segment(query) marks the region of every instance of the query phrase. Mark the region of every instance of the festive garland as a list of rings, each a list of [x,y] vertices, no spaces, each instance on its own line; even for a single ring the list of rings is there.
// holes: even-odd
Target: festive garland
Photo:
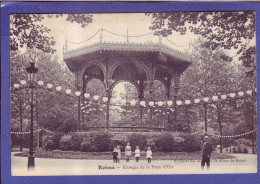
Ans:
[[[207,133],[204,131],[199,131],[190,133],[184,132],[174,132],[172,133],[176,135],[176,136],[183,135],[199,135],[204,134],[204,135],[206,134],[210,136],[221,138],[233,138],[240,137],[251,134],[257,131],[257,129],[253,129],[255,130],[252,130],[248,132],[235,135],[228,135],[222,136],[215,134]],[[48,130],[44,128],[34,131],[34,133],[41,132],[39,131],[44,131],[51,134],[55,132]],[[30,132],[11,132],[11,134],[19,135],[24,134],[22,135],[26,134],[30,134]],[[78,131],[77,133],[84,133],[86,132],[82,132]]]
[[[224,100],[228,100],[228,96],[233,99],[237,96],[242,97],[246,94],[249,96],[252,96],[254,92],[255,94],[257,91],[255,88],[253,93],[253,90],[242,91],[235,93],[235,92],[227,94],[223,94],[218,96],[207,97],[201,98],[203,99],[185,100],[181,101],[181,100],[176,101],[176,105],[180,106],[184,104],[185,105],[191,105],[192,101],[196,104],[205,103],[209,103],[210,101],[211,100],[217,102],[219,99]],[[170,107],[174,105],[174,102],[170,100],[166,101],[156,101],[158,102],[152,101],[140,101],[140,106],[145,107],[149,106],[152,107],[157,107],[155,106],[162,107],[168,107],[166,108],[171,109]],[[56,86],[56,87],[57,92],[64,94],[63,95],[67,95],[73,97],[79,97],[83,94],[79,91],[75,91],[74,94],[77,96],[74,96],[71,89],[66,89],[64,93],[61,92],[62,88],[61,86]],[[94,102],[97,103],[105,104],[109,100],[108,97],[104,96],[105,97],[101,97],[98,95],[93,95],[92,97]],[[111,105],[120,106],[126,106],[126,100],[121,100],[121,102],[117,103],[112,100],[111,101]],[[91,95],[88,93],[84,93],[83,95],[90,103],[91,101]],[[129,102],[130,106],[135,107],[138,101],[134,99]],[[46,86],[50,90],[54,88],[53,84],[48,83]],[[43,81],[38,81],[38,85],[41,86],[45,85]],[[22,85],[26,85],[27,82],[24,80],[19,81]],[[21,86],[18,84],[14,84],[14,88],[18,89]],[[103,103],[99,101],[102,99]],[[82,106],[83,108],[83,104],[81,104]]]

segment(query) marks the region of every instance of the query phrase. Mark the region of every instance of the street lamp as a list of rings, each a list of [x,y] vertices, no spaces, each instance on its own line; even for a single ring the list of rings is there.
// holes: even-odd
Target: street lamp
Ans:
[[[27,73],[28,75],[29,87],[31,90],[31,101],[30,105],[31,109],[31,117],[30,134],[30,144],[29,148],[28,165],[28,169],[33,169],[35,165],[34,161],[34,157],[33,140],[33,89],[35,88],[34,83],[36,76],[36,72],[37,74],[38,70],[35,66],[35,64],[34,62],[30,62],[30,66],[26,68]]]

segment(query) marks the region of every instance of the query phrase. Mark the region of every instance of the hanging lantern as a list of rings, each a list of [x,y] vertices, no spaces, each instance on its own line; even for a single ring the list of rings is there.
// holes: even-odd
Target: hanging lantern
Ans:
[[[221,95],[221,99],[225,100],[227,97],[226,95]]]
[[[89,93],[85,93],[84,96],[85,98],[89,98],[90,96],[90,94]]]
[[[14,84],[14,88],[19,88],[21,86],[18,84]]]
[[[204,99],[203,97],[204,102],[208,102],[209,100],[208,96],[207,98],[206,96]]]
[[[236,97],[235,96],[235,93],[231,93],[228,95],[232,98]]]
[[[66,89],[66,92],[67,94],[71,94],[71,90],[70,89]]]
[[[38,84],[41,86],[45,85],[44,84],[44,82],[42,81],[38,81]]]
[[[80,96],[81,94],[81,92],[80,91],[76,91],[75,94],[76,96]]]
[[[26,85],[26,81],[25,80],[21,80],[20,82],[22,85]]]
[[[161,101],[159,101],[158,104],[159,106],[163,106],[163,102]]]
[[[196,103],[200,103],[200,99],[195,99],[194,102]]]
[[[246,91],[247,94],[250,95],[252,94],[252,90],[250,90]]]
[[[131,100],[130,103],[130,105],[135,106],[136,104],[136,100]]]
[[[176,103],[177,105],[181,105],[182,103],[182,101],[177,101]]]
[[[154,102],[152,101],[150,101],[149,104],[150,106],[154,106]]]
[[[213,101],[217,101],[218,100],[218,96],[213,96],[212,99]]]
[[[167,101],[167,105],[170,106],[174,105],[173,104],[173,101]]]
[[[53,86],[52,84],[48,83],[47,86],[50,90]]]
[[[142,106],[145,106],[145,101],[140,101],[140,105]]]
[[[108,97],[104,97],[102,98],[103,102],[107,102],[108,101]]]
[[[56,89],[57,91],[61,91],[62,87],[61,86],[57,86]]]
[[[240,92],[238,92],[239,97],[240,96],[243,96],[244,94],[244,92],[242,91]]]
[[[97,95],[96,94],[93,98],[95,99],[93,100],[97,100],[95,101],[99,100],[99,96]]]
[[[185,104],[188,105],[192,102],[189,100],[185,100]]]

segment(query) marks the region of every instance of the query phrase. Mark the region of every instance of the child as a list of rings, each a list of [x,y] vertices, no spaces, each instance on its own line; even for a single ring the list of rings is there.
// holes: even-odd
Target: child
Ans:
[[[121,154],[121,150],[119,145],[117,145],[117,154],[118,152],[117,158],[117,162],[120,163]]]
[[[127,146],[125,147],[125,151],[126,161],[129,162],[129,158],[131,155],[131,149],[130,142],[127,142]]]
[[[139,146],[136,146],[135,153],[136,162],[138,162],[140,157],[140,151]]]
[[[146,154],[146,158],[148,159],[148,163],[151,163],[152,156],[152,152],[150,147],[148,147]]]
[[[116,163],[117,163],[117,159],[118,153],[116,147],[115,147],[112,154],[113,156],[113,162]]]

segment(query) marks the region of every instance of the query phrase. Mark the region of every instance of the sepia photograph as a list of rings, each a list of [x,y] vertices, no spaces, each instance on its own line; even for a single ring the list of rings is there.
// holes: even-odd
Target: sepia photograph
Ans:
[[[10,110],[11,164],[11,176],[125,175],[223,174],[244,173],[257,173],[257,97],[256,68],[256,13],[252,11],[175,11],[170,12],[126,13],[54,14],[10,14]]]

